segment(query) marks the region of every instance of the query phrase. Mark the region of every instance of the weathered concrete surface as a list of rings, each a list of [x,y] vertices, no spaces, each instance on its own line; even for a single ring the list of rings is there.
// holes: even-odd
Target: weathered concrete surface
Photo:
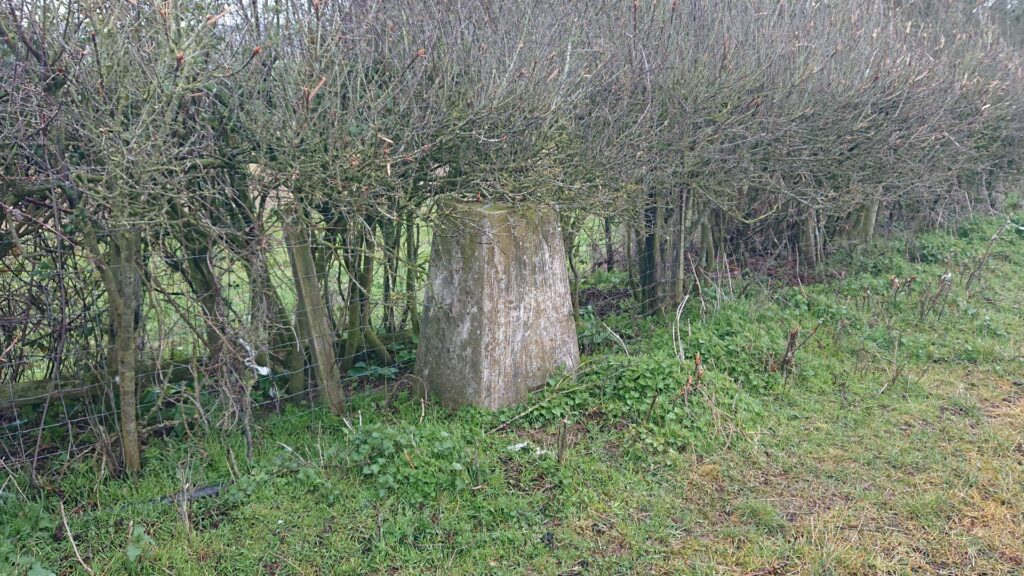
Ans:
[[[579,352],[571,305],[565,253],[556,213],[550,208],[515,209],[504,206],[454,202],[443,205],[446,214],[434,231],[429,274],[415,371],[430,394],[447,407],[471,405],[494,409],[523,401],[530,389],[540,388],[557,368],[573,369],[579,364]]]

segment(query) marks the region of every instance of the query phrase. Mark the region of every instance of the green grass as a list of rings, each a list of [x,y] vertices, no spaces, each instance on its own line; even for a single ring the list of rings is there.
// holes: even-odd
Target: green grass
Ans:
[[[1019,574],[1024,572],[1024,286],[1024,231],[1004,230],[969,294],[964,285],[1001,223],[978,220],[951,235],[931,234],[910,243],[891,242],[834,259],[844,278],[811,286],[767,289],[751,282],[741,296],[692,302],[680,326],[686,361],[676,359],[670,319],[638,319],[627,314],[604,320],[626,341],[628,356],[616,342],[594,337],[595,351],[576,380],[555,379],[523,406],[493,414],[470,410],[448,413],[403,397],[389,404],[379,395],[357,398],[349,425],[318,410],[297,406],[259,420],[256,454],[247,464],[241,437],[212,431],[151,444],[145,450],[145,472],[137,479],[107,479],[86,460],[71,464],[47,488],[31,490],[17,473],[0,483],[0,571],[81,573],[57,503],[63,499],[72,536],[84,560],[96,574],[791,574]],[[222,495],[193,502],[186,521],[178,507],[154,502],[185,485],[228,484]],[[787,378],[773,369],[794,326],[809,336]],[[920,314],[949,265],[954,289],[931,313]],[[917,279],[893,297],[891,276]],[[697,379],[696,353],[700,352],[704,374]]]

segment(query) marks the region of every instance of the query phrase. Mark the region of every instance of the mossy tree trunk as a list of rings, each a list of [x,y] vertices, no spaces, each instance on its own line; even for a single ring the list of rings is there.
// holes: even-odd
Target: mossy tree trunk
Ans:
[[[615,264],[614,263],[613,224],[611,218],[604,218],[605,264],[606,270],[610,272],[614,271]]]
[[[824,248],[820,224],[817,212],[812,206],[806,210],[801,232],[801,251],[805,265],[811,268],[816,268],[822,261],[824,252]]]
[[[295,334],[309,334],[309,329],[303,326],[304,316],[298,313],[293,324],[277,290],[270,279],[268,264],[264,253],[260,252],[247,259],[246,268],[250,289],[250,304],[252,312],[253,322],[265,327],[268,349],[268,355],[258,354],[256,361],[263,366],[275,365],[284,370],[288,378],[287,387],[289,394],[299,394],[306,388],[305,355],[303,343]],[[297,298],[298,310],[304,307],[301,298]]]
[[[648,193],[648,203],[644,210],[643,217],[644,232],[642,240],[638,242],[639,254],[639,262],[638,271],[643,311],[653,313],[658,309],[658,273],[659,269],[657,256],[661,230],[659,224],[661,213],[654,190]]]
[[[408,321],[413,334],[419,335],[418,288],[417,278],[419,262],[419,230],[414,217],[409,214],[406,221],[406,266],[405,289],[405,316]]]
[[[342,385],[334,349],[335,339],[333,330],[326,312],[326,306],[321,293],[307,224],[300,209],[296,207],[285,227],[285,238],[295,286],[298,297],[297,317],[301,318],[298,325],[306,332],[301,335],[312,351],[313,370],[319,384],[325,392],[325,397],[332,413],[341,414],[345,407],[345,395]]]
[[[212,266],[211,255],[208,249],[194,251],[187,259],[188,276],[194,292],[202,309],[206,326],[206,344],[209,362],[211,366],[218,366],[222,359],[225,345],[224,341],[226,321],[225,309],[217,276]]]
[[[142,244],[141,235],[137,230],[126,229],[108,234],[107,253],[101,254],[97,236],[91,226],[86,226],[86,239],[95,259],[102,278],[107,297],[113,340],[109,355],[109,365],[115,366],[119,412],[119,429],[124,469],[131,474],[141,470],[141,451],[138,428],[136,375],[137,357],[136,352],[137,334],[142,318]]]
[[[176,222],[173,236],[179,245],[183,258],[175,258],[173,251],[166,260],[170,266],[183,277],[190,287],[201,308],[205,327],[205,343],[207,351],[207,361],[210,366],[219,366],[224,350],[227,323],[224,304],[217,275],[213,267],[213,259],[212,249],[217,243],[208,229],[190,220],[186,209],[176,200],[171,200],[168,205],[169,214]]]
[[[374,329],[372,325],[373,302],[372,295],[375,275],[376,253],[376,233],[375,226],[372,222],[368,224],[370,232],[365,238],[361,270],[359,276],[358,289],[359,313],[358,317],[360,340],[365,347],[375,355],[379,362],[385,365],[391,365],[390,355]]]
[[[880,205],[880,201],[876,199],[866,202],[854,215],[854,223],[849,232],[848,239],[850,243],[861,245],[869,244],[873,240]]]
[[[368,230],[355,229],[351,231],[346,252],[346,268],[349,272],[349,280],[344,348],[340,364],[343,375],[353,367],[357,354],[364,349],[373,353],[379,362],[385,365],[391,364],[391,359],[386,347],[371,326],[372,304],[371,298],[374,275],[375,260],[374,256],[375,244],[372,237],[374,229],[372,224],[367,224]]]
[[[578,266],[578,238],[579,234],[578,225],[578,218],[574,215],[560,214],[560,226],[564,245],[571,276],[570,281],[570,292],[573,314],[575,319],[579,320],[579,298],[580,276]]]
[[[112,244],[113,266],[108,269],[114,277],[116,297],[110,304],[115,328],[115,348],[117,352],[117,366],[120,401],[121,437],[125,469],[132,474],[141,470],[141,449],[139,440],[137,416],[136,359],[137,332],[141,324],[142,304],[141,235],[136,231],[118,232]]]
[[[382,328],[384,334],[393,334],[399,331],[399,320],[401,316],[399,309],[400,292],[399,281],[399,263],[402,256],[402,237],[403,227],[399,221],[386,223],[381,225],[381,230],[384,242],[383,262],[384,266],[382,282],[382,297],[384,309]]]
[[[688,196],[684,188],[674,192],[662,193],[651,191],[648,195],[648,202],[643,214],[644,235],[639,244],[638,264],[643,308],[646,313],[653,314],[673,308],[682,299],[685,286],[685,255],[687,236],[686,228]]]

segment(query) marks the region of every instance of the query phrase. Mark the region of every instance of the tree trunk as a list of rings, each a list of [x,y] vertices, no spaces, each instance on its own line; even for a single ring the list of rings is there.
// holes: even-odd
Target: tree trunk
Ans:
[[[105,372],[92,372],[64,376],[64,383],[74,380],[75,388],[55,388],[53,378],[15,382],[9,386],[10,390],[0,400],[0,412],[27,406],[42,404],[48,400],[65,402],[78,399],[102,395],[110,383],[118,378],[117,355],[112,347],[110,351],[111,363]],[[193,364],[198,363],[198,359],[172,358],[159,361],[148,361],[141,366],[137,358],[135,369],[137,390],[144,391],[150,388],[193,380],[196,375],[193,370]]]
[[[295,285],[300,305],[296,315],[301,318],[299,325],[309,331],[302,336],[308,343],[312,352],[313,366],[317,380],[325,393],[325,397],[333,414],[341,414],[345,407],[345,398],[334,350],[334,336],[321,294],[311,247],[306,225],[300,214],[293,214],[291,220],[285,227],[285,237]]]
[[[880,202],[877,200],[871,200],[862,206],[856,215],[855,220],[855,225],[851,233],[851,238],[855,244],[869,244],[873,238]]]
[[[119,423],[124,469],[130,473],[137,473],[141,468],[141,451],[138,432],[136,377],[136,349],[137,333],[142,315],[141,235],[136,231],[126,230],[111,234],[109,248],[105,262],[101,264],[101,272],[107,294],[109,308],[113,329],[113,345],[111,351],[111,364],[115,366],[119,400]],[[99,256],[98,244],[94,234],[90,234],[94,253]]]
[[[682,298],[685,274],[684,261],[686,234],[685,228],[687,195],[684,189],[672,194],[659,195],[653,192],[648,195],[648,204],[644,212],[644,237],[641,243],[638,258],[644,311],[650,315],[673,308]]]
[[[245,262],[250,290],[250,304],[254,326],[261,335],[265,330],[268,355],[258,354],[256,361],[263,366],[275,366],[288,374],[288,390],[290,394],[297,394],[305,390],[304,355],[302,342],[296,339],[296,333],[307,334],[307,330],[298,325],[302,315],[296,315],[296,321],[294,326],[276,288],[270,280],[265,253],[255,249]],[[298,301],[298,308],[302,309],[302,304]]]
[[[570,285],[570,293],[573,315],[577,321],[579,318],[579,291],[580,277],[576,260],[577,254],[577,240],[578,234],[575,224],[575,217],[568,217],[562,216],[560,224],[563,241],[571,274]]]
[[[187,267],[193,290],[203,311],[206,328],[206,342],[209,364],[214,367],[220,364],[224,350],[224,327],[226,323],[222,299],[216,276],[211,264],[209,253],[195,253],[188,257]]]
[[[700,225],[701,247],[701,264],[706,268],[710,268],[713,264],[716,258],[716,253],[714,233],[710,220],[710,214],[702,220]]]
[[[648,203],[644,211],[644,235],[642,241],[639,245],[639,282],[641,287],[642,309],[648,314],[657,311],[657,302],[658,271],[656,254],[659,241],[658,237],[660,230],[658,220],[660,213],[656,205],[657,199],[652,191],[648,197]]]
[[[614,269],[614,256],[613,233],[613,226],[610,218],[605,218],[604,221],[605,249],[605,260],[606,270],[611,273]]]
[[[671,303],[674,304],[682,299],[686,275],[685,270],[685,257],[687,204],[688,198],[686,188],[680,188],[674,213],[671,253],[668,263],[668,273],[673,280],[671,285],[672,289]]]
[[[371,297],[374,279],[375,251],[375,244],[370,236],[372,240],[364,243],[364,252],[362,256],[362,270],[360,274],[358,290],[360,306],[359,323],[361,341],[365,344],[367,349],[371,351],[383,365],[391,365],[390,355],[371,325],[372,311],[372,301]],[[374,227],[371,226],[371,234]]]
[[[384,314],[383,333],[393,333],[399,331],[399,314],[397,310],[398,300],[397,295],[399,290],[398,271],[398,263],[401,256],[402,236],[402,226],[398,223],[392,223],[382,227],[382,233],[385,238],[383,292]]]
[[[637,235],[632,225],[628,225],[625,231],[626,244],[625,247],[625,260],[627,268],[627,284],[632,293],[636,294],[639,290],[636,277],[634,273],[634,244],[639,244],[637,241]]]
[[[204,324],[206,328],[205,342],[208,356],[207,365],[214,367],[220,364],[224,350],[227,323],[224,304],[217,276],[211,260],[211,247],[217,242],[206,229],[187,221],[187,212],[178,202],[171,202],[168,207],[172,218],[177,221],[179,226],[175,235],[185,256],[183,264],[176,264],[172,266],[189,284],[202,310]]]
[[[412,334],[419,335],[418,293],[417,278],[418,269],[419,235],[415,220],[412,215],[408,215],[406,226],[406,277],[405,281],[406,303],[406,315],[410,323]]]
[[[810,207],[804,220],[802,249],[804,260],[811,269],[816,268],[820,262],[823,253],[823,249],[819,232],[818,221],[816,210]]]
[[[308,322],[306,312],[307,306],[302,296],[302,291],[297,290],[296,299],[296,310],[294,328],[297,335],[287,357],[287,368],[289,372],[288,387],[289,394],[297,394],[306,389],[306,351],[311,351],[310,340],[312,332]],[[316,363],[315,358],[311,362]]]

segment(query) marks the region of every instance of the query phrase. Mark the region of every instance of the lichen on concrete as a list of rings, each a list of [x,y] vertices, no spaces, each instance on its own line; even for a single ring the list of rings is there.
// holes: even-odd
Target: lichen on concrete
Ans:
[[[547,207],[514,208],[484,203],[451,202],[443,204],[444,213],[434,231],[416,370],[425,390],[447,407],[470,405],[494,409],[523,401],[530,390],[543,386],[550,375],[559,369],[574,369],[580,361],[572,310],[564,247],[555,211]]]

